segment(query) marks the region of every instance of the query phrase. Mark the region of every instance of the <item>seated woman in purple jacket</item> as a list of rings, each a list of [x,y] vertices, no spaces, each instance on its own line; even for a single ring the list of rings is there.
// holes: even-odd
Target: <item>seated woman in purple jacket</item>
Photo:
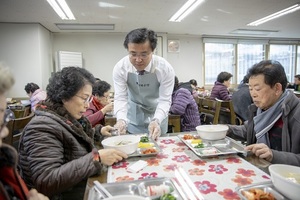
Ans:
[[[170,113],[180,115],[181,117],[181,131],[195,131],[197,126],[201,125],[200,124],[200,117],[198,109],[198,107],[192,94],[192,91],[187,89],[188,88],[180,87],[178,79],[175,75],[175,81],[174,88],[172,96],[172,103],[170,109]]]
[[[221,72],[218,76],[214,86],[212,89],[210,99],[214,99],[213,100],[217,98],[217,99],[224,100],[226,101],[231,100],[231,96],[229,93],[228,88],[229,88],[232,76],[232,74],[227,72]]]
[[[31,105],[31,111],[35,111],[36,104],[41,101],[46,99],[47,95],[46,92],[41,89],[40,88],[37,84],[33,83],[29,83],[25,86],[25,90],[30,99]]]

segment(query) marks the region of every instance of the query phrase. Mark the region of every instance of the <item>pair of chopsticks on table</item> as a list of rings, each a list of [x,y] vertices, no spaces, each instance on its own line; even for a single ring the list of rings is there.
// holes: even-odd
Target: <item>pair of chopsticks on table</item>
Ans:
[[[204,200],[204,198],[195,185],[188,176],[186,172],[181,168],[180,167],[175,170],[175,176],[178,182],[178,183],[175,181],[173,182],[178,191],[183,198],[183,199],[196,200]],[[180,185],[177,184],[179,183]]]

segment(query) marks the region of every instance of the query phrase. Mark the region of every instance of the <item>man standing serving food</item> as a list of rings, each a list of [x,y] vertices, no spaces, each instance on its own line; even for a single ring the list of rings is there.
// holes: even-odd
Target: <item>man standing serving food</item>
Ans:
[[[155,140],[162,133],[167,133],[168,117],[168,113],[171,103],[171,97],[173,89],[175,73],[172,67],[164,58],[154,55],[153,54],[157,44],[157,37],[154,31],[144,28],[143,28],[133,30],[127,34],[124,42],[124,46],[128,51],[129,55],[121,59],[115,66],[113,72],[113,77],[115,93],[114,100],[114,112],[117,118],[117,122],[115,126],[121,134],[125,134],[127,129],[129,133],[135,134],[138,133],[145,133],[149,131],[149,135]]]

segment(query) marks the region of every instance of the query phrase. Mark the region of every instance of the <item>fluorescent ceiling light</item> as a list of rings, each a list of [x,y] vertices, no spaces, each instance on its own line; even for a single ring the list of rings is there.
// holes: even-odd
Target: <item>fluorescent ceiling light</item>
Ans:
[[[99,2],[98,5],[99,3],[99,7],[106,8],[121,8],[125,6],[119,6],[121,5],[114,4],[103,2]]]
[[[230,34],[245,35],[250,35],[261,36],[265,36],[269,35],[273,33],[277,33],[279,31],[275,30],[259,30],[243,29],[237,29],[231,32],[230,33]]]
[[[296,4],[290,7],[277,12],[265,17],[255,21],[248,24],[246,25],[249,26],[257,26],[266,22],[282,16],[296,11],[300,9],[300,4]]]
[[[67,4],[65,0],[47,0],[48,2],[59,16],[62,18],[60,19],[67,20],[75,20],[75,18],[72,12]]]
[[[179,22],[183,19],[189,14],[199,5],[203,2],[205,1],[203,0],[188,0],[175,14],[171,17],[169,21],[174,22]]]
[[[114,30],[114,24],[56,24],[57,27],[61,30]]]

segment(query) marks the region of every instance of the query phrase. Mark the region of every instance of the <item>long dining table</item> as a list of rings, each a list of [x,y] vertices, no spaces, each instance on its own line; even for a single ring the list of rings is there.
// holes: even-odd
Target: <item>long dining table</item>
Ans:
[[[87,182],[85,195],[84,199],[88,199],[89,190],[93,187],[93,181],[97,180],[101,183],[112,183],[130,181],[161,177],[174,178],[176,169],[180,168],[183,169],[203,197],[203,199],[240,199],[235,189],[239,186],[263,182],[270,181],[270,177],[268,171],[268,167],[270,163],[253,155],[245,157],[244,155],[232,154],[228,155],[216,156],[204,158],[197,155],[186,146],[177,135],[184,133],[165,134],[156,141],[161,150],[157,155],[146,157],[132,157],[108,167],[107,170],[103,170],[102,175],[90,177]],[[134,173],[127,170],[127,167],[139,160],[143,160],[147,162],[147,166],[138,172]]]

